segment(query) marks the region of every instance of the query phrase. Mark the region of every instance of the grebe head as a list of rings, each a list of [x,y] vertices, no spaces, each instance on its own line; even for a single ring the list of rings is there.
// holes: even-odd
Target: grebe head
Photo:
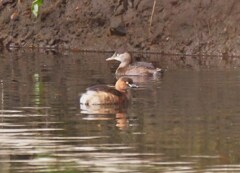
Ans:
[[[125,63],[130,64],[131,62],[131,57],[130,53],[126,52],[122,53],[123,54],[118,54],[115,52],[112,56],[106,59],[106,61],[115,60],[122,62],[120,63]]]
[[[138,87],[138,86],[134,84],[132,79],[127,77],[120,77],[116,83],[115,86],[116,89],[121,92],[126,92],[127,88],[132,87],[130,88],[134,88]]]

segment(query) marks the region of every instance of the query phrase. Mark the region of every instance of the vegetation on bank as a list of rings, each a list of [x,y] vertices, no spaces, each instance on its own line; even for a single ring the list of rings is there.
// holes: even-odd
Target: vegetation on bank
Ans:
[[[31,9],[33,14],[34,14],[35,17],[38,17],[40,9],[41,5],[42,7],[43,1],[44,0],[33,0]]]

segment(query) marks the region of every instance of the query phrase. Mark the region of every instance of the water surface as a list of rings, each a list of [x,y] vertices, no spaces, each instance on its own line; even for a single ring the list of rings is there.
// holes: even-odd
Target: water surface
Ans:
[[[199,65],[185,66],[169,63],[168,57],[157,56],[151,57],[157,65],[170,68],[163,77],[156,79],[135,79],[141,87],[130,91],[133,97],[130,107],[125,108],[109,107],[92,109],[84,111],[80,109],[79,97],[86,87],[101,83],[114,84],[116,80],[113,71],[115,67],[114,63],[109,64],[104,60],[111,54],[93,53],[76,53],[56,54],[36,52],[13,52],[0,55],[0,172],[12,173],[27,172],[124,172],[152,173],[157,172],[170,173],[174,172],[183,173],[202,172],[206,173],[223,172],[240,172],[240,116],[240,71],[236,68],[206,68]]]

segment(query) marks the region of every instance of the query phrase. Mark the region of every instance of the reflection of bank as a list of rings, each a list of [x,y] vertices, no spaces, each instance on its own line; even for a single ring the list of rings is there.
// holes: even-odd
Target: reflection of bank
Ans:
[[[82,119],[92,121],[90,120],[105,121],[112,120],[114,114],[114,118],[116,121],[116,127],[120,129],[121,130],[125,130],[128,128],[129,122],[127,116],[127,106],[115,105],[88,105],[80,104],[81,113],[85,116]]]
[[[1,88],[0,87],[1,91],[1,110],[5,109],[4,108],[4,89],[3,80],[0,80],[0,84]]]
[[[36,73],[33,75],[34,82],[34,86],[33,91],[34,97],[33,101],[35,105],[35,106],[39,106],[41,103],[41,97],[40,97],[42,93],[42,84],[40,80],[40,75]]]
[[[3,80],[0,80],[0,85],[1,95],[0,93],[1,99],[1,116],[3,115],[4,111],[4,85]],[[0,172],[11,172],[9,171],[10,169],[10,162],[1,162],[0,165]],[[9,155],[7,154],[1,154],[0,159],[0,160],[4,160],[9,161],[10,159],[10,153]],[[6,138],[6,136],[4,133],[4,137]],[[3,121],[2,118],[1,121]],[[8,150],[7,150],[8,152],[10,151]],[[2,144],[1,145],[2,147]],[[6,149],[5,150],[6,152]]]

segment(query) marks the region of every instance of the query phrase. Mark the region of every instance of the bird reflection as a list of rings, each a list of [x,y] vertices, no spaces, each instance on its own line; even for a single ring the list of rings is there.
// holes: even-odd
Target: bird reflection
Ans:
[[[127,76],[130,77],[133,81],[133,83],[137,84],[139,86],[149,83],[151,81],[156,81],[154,82],[161,81],[164,76],[162,73],[161,75],[151,76]],[[116,79],[118,80],[121,76],[120,75],[116,75]]]
[[[126,130],[128,128],[129,124],[128,117],[127,119],[126,113],[117,113],[116,116],[116,127],[117,127],[121,130]]]
[[[127,116],[127,106],[115,105],[88,105],[80,104],[81,113],[85,115],[84,118],[84,119],[89,120],[95,120],[102,121],[111,120],[113,119],[111,115],[114,115],[115,117],[116,123],[116,127],[120,130],[125,130],[128,128],[129,124],[129,122]]]

